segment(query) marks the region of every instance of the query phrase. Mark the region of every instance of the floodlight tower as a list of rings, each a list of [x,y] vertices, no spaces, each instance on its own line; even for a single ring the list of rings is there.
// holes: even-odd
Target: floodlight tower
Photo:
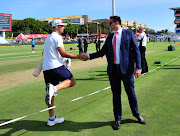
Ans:
[[[115,16],[116,15],[115,10],[115,0],[112,0],[112,16]]]
[[[180,7],[175,7],[177,8],[170,8],[168,9],[174,10],[174,15],[175,17],[174,24],[176,24],[176,26],[175,30],[176,34],[178,33],[179,35],[180,31]]]

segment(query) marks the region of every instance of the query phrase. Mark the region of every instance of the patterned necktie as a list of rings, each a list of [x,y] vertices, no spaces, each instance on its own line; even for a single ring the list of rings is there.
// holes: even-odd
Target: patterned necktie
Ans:
[[[116,43],[117,33],[119,32],[115,32],[115,34],[113,42],[113,48],[114,60],[114,64],[116,61]]]

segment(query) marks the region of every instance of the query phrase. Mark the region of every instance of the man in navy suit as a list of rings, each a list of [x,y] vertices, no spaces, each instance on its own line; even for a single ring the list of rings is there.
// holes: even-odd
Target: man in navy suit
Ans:
[[[134,74],[137,79],[141,74],[141,58],[139,50],[134,33],[131,31],[126,30],[122,29],[121,24],[121,20],[119,16],[111,16],[109,25],[110,27],[114,32],[109,35],[108,36],[104,45],[100,51],[87,55],[84,54],[84,60],[91,59],[89,60],[104,56],[106,54],[108,65],[107,69],[107,73],[109,77],[112,92],[113,96],[113,108],[115,120],[115,122],[112,126],[114,130],[118,130],[120,127],[122,113],[121,100],[121,80],[123,81],[124,87],[128,97],[131,110],[134,117],[138,119],[139,123],[144,124],[146,124],[146,122],[139,112],[138,107],[136,96],[134,88]],[[135,68],[134,62],[136,63],[136,67]]]
[[[97,36],[97,38],[95,40],[96,47],[96,51],[99,51],[100,49],[101,44],[99,36]]]
[[[81,36],[78,40],[78,46],[76,47],[79,47],[79,55],[83,54],[83,36]]]

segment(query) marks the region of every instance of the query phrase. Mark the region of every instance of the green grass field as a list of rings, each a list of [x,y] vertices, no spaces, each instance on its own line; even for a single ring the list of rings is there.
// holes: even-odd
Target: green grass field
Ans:
[[[66,102],[79,97],[87,95],[110,86],[106,70],[107,65],[94,66],[90,68],[83,69],[79,72],[73,72],[77,84],[74,87],[62,90],[57,93],[59,94],[55,99],[55,105],[64,104],[54,109],[55,113],[60,117],[65,117],[65,122],[51,127],[47,127],[48,113],[47,111],[33,115],[13,123],[0,127],[0,135],[9,136],[9,135],[16,136],[24,135],[25,136],[105,136],[174,136],[180,136],[180,97],[179,92],[180,84],[180,57],[174,61],[168,64],[154,72],[146,74],[135,80],[135,87],[140,113],[147,120],[147,125],[140,125],[132,115],[125,91],[122,88],[122,122],[120,130],[116,131],[112,130],[111,126],[114,120],[112,102],[112,94],[110,89],[105,90],[93,95],[73,102],[67,103]],[[34,113],[47,108],[44,101],[45,91],[45,86],[43,78],[38,81],[36,80],[5,89],[1,88],[0,93],[0,123]],[[43,49],[42,45],[36,45],[36,54],[31,54],[31,46],[7,47],[0,47],[0,77],[5,77],[18,72],[34,69],[41,58],[41,53]],[[180,56],[180,43],[176,43],[176,51],[165,51],[169,45],[168,43],[157,42],[159,43],[147,43],[147,51],[154,51],[147,54],[146,57],[150,71],[151,70],[159,66],[159,64],[154,64],[154,61],[159,60],[164,64],[179,56]],[[95,51],[95,45],[93,44],[88,47],[90,53]],[[66,50],[70,52],[69,48],[73,47],[77,48],[75,43],[74,45],[65,45]],[[12,85],[7,80],[1,79],[4,84]],[[78,49],[71,52],[78,54]],[[79,60],[72,60],[73,63],[79,62]]]

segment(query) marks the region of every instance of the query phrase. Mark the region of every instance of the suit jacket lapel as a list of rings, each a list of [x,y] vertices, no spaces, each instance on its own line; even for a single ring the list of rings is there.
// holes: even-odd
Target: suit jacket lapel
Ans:
[[[121,41],[121,45],[124,45],[125,40],[126,36],[125,34],[125,30],[123,28],[122,32]]]
[[[112,41],[114,34],[113,32],[110,36],[111,36],[110,39],[110,47],[113,48]]]

